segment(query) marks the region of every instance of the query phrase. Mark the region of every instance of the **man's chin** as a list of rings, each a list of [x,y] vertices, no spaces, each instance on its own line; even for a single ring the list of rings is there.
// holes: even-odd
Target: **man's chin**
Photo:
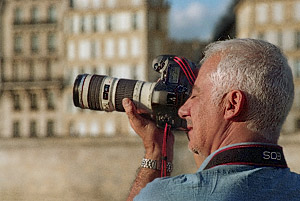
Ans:
[[[200,153],[198,150],[192,147],[188,146],[189,151],[192,153],[199,155]]]

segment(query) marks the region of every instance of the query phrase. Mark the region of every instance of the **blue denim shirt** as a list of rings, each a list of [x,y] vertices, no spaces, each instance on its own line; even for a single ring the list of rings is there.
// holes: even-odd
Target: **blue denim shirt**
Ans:
[[[231,145],[220,149],[210,155],[203,163],[199,169],[195,174],[187,174],[171,177],[159,178],[148,184],[145,188],[141,190],[140,194],[136,196],[135,201],[160,201],[229,201],[282,201],[300,201],[300,175],[295,173],[291,172],[289,168],[263,167],[244,165],[222,165],[209,169],[203,170],[216,152],[234,145]]]

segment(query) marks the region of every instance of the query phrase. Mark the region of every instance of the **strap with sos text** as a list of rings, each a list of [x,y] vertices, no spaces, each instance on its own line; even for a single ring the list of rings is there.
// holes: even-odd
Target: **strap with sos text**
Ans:
[[[209,169],[221,165],[245,165],[273,167],[282,168],[286,168],[288,167],[281,147],[277,145],[270,145],[254,144],[249,145],[239,145],[231,147],[221,150],[215,154],[204,169]]]

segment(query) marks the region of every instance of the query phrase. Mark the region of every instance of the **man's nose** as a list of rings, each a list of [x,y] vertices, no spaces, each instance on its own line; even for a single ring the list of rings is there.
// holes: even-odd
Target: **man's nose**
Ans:
[[[179,117],[183,119],[185,119],[188,115],[189,117],[190,113],[189,100],[188,100],[179,108],[178,113]]]

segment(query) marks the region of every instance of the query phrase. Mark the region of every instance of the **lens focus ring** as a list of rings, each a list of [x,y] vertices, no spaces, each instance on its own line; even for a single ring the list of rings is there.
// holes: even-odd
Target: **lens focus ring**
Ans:
[[[133,93],[135,85],[137,81],[137,80],[120,79],[117,86],[116,90],[115,107],[116,111],[120,111],[123,112],[125,111],[122,105],[122,101],[124,98],[128,98],[132,99],[133,97]]]
[[[97,110],[101,110],[100,104],[100,100],[99,98],[100,94],[100,90],[102,81],[106,76],[97,75],[93,75],[93,77],[92,77],[89,85],[88,96],[88,103],[89,109]]]

